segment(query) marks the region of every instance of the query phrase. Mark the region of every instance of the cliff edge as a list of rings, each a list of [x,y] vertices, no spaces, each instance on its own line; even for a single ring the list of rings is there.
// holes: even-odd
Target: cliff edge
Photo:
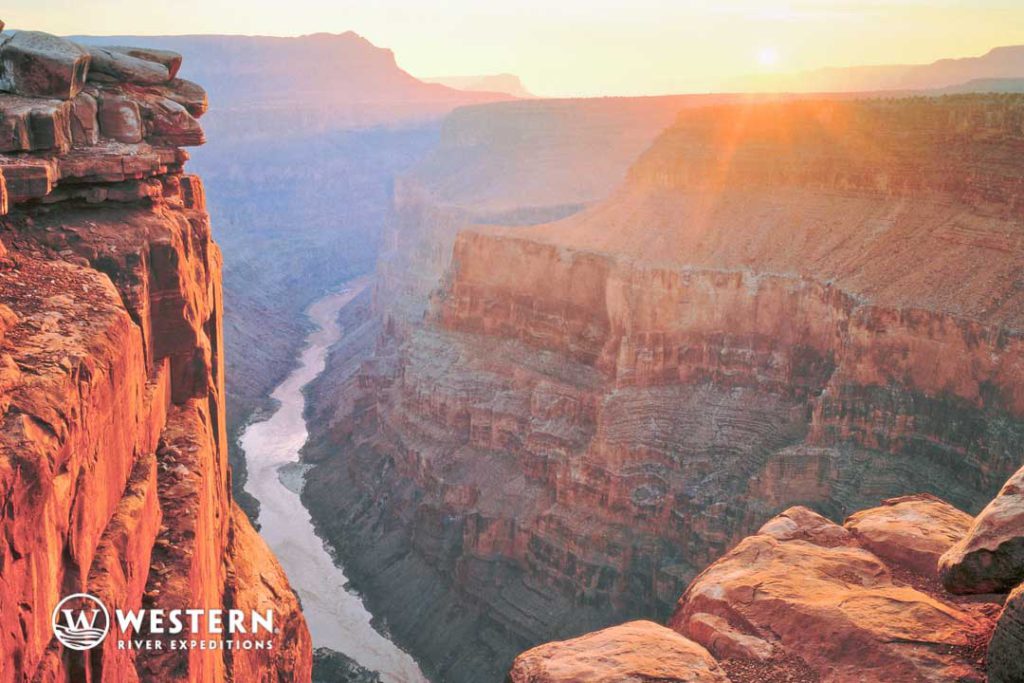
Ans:
[[[203,88],[175,77],[182,58],[171,51],[82,46],[44,33],[21,31],[0,36],[0,501],[0,648],[5,664],[0,681],[31,680],[310,680],[311,642],[296,599],[278,563],[231,498],[225,427],[220,253],[212,237],[200,178],[184,173],[185,147],[205,142],[198,119],[207,109]],[[88,592],[110,610],[274,610],[274,632],[271,648],[231,647],[224,629],[208,621],[190,635],[207,647],[173,648],[171,635],[146,627],[110,635],[92,650],[73,650],[54,637],[50,614],[63,596]],[[139,650],[122,647],[133,636],[164,645]]]

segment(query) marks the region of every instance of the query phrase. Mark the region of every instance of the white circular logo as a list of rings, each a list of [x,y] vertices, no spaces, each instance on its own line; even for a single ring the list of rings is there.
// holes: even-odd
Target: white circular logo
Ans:
[[[94,648],[102,642],[109,631],[110,621],[108,610],[98,598],[85,593],[76,593],[63,598],[54,609],[51,618],[51,622],[55,637],[67,648],[80,651]]]

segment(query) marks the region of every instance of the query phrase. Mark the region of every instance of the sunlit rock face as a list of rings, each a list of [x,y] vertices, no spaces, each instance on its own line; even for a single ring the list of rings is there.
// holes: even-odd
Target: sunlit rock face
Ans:
[[[889,557],[927,570],[1019,465],[1024,433],[1020,191],[1024,168],[1017,162],[1023,102],[1017,97],[745,103],[681,110],[676,121],[637,160],[608,199],[552,223],[500,227],[472,226],[473,215],[452,198],[439,208],[436,189],[419,193],[414,214],[400,193],[394,255],[382,268],[375,304],[380,315],[352,330],[377,352],[362,366],[340,349],[318,391],[319,444],[309,455],[324,461],[310,476],[305,498],[400,638],[456,680],[468,680],[514,650],[640,616],[665,620],[693,576],[781,511],[800,503],[836,520],[896,496],[930,493],[963,512],[906,500],[854,529],[882,556],[894,547],[884,530],[912,506],[944,521],[944,536]],[[478,127],[451,128],[451,149],[430,163],[485,177]],[[417,594],[433,607],[403,618],[398,607]],[[437,619],[462,626],[443,638],[428,626]],[[758,651],[760,646],[737,637],[736,648]],[[536,185],[552,177],[538,161]],[[461,600],[457,616],[441,606]],[[403,576],[406,595],[388,577]]]
[[[947,589],[953,592],[967,594],[1009,590],[1024,580],[1024,467],[1011,477],[997,495],[981,512],[967,533],[939,559],[939,569],[942,580]]]
[[[891,557],[885,560],[865,547],[861,534],[842,534],[842,528],[804,508],[795,508],[770,521],[758,534],[746,538],[697,577],[683,595],[669,625],[707,647],[729,672],[754,664],[762,671],[782,671],[796,662],[810,674],[810,680],[835,681],[883,680],[908,681],[985,681],[983,659],[977,659],[992,630],[998,601],[960,602],[936,585],[932,568],[929,582],[911,557]],[[912,521],[904,517],[903,530],[908,538],[943,537],[949,529],[942,515],[926,514]],[[893,517],[891,508],[904,502],[864,511],[847,522],[846,527],[863,527],[865,517]]]
[[[666,683],[727,683],[728,679],[705,649],[665,627],[647,621],[635,621],[566,641],[546,644],[521,655],[516,660],[508,676],[510,683],[571,683],[577,681],[600,683],[641,683],[654,680]]]
[[[330,458],[308,477],[307,500],[317,520],[345,559],[347,571],[378,614],[385,614],[393,636],[441,675],[453,680],[486,680],[501,678],[516,651],[536,640],[530,633],[553,630],[542,622],[559,621],[558,610],[571,620],[579,619],[567,603],[544,604],[550,596],[520,586],[515,566],[482,558],[472,580],[481,596],[495,593],[506,570],[512,572],[501,607],[467,601],[450,574],[463,521],[450,525],[432,504],[422,509],[430,518],[417,523],[417,541],[432,558],[441,553],[440,563],[422,561],[418,550],[411,553],[411,527],[401,523],[379,525],[375,513],[352,520],[350,514],[381,494],[398,504],[379,509],[389,518],[419,495],[412,479],[408,488],[391,478],[377,479],[382,462],[374,448],[366,449],[364,464],[349,463],[347,443],[352,431],[376,430],[378,396],[389,395],[393,374],[409,358],[425,361],[419,372],[423,390],[447,392],[448,388],[430,387],[435,377],[475,357],[486,358],[487,347],[464,353],[461,346],[433,328],[420,334],[431,293],[438,289],[458,230],[468,223],[504,220],[527,225],[574,213],[610,192],[624,177],[629,165],[692,97],[653,98],[517,102],[459,109],[446,119],[436,151],[396,183],[394,219],[387,223],[373,294],[349,309],[344,325],[346,335],[329,360],[327,372],[312,386],[310,426],[315,443],[306,456],[318,459],[345,449],[346,459]],[[495,509],[517,505],[516,487],[534,488],[508,460],[509,493],[487,501]],[[502,528],[481,520],[480,533],[507,547]],[[569,389],[585,400],[587,382],[598,377],[594,370],[579,366],[581,389]],[[393,484],[404,487],[400,498],[388,493]],[[424,608],[412,611],[401,607],[414,600]],[[487,397],[487,379],[473,393]],[[510,636],[507,625],[519,621],[513,628],[524,635]]]
[[[934,495],[918,494],[886,500],[880,506],[856,512],[841,526],[803,506],[791,507],[767,522],[700,573],[680,598],[668,626],[705,650],[732,681],[819,681],[836,682],[872,680],[913,681],[1020,681],[1020,650],[1024,637],[1021,596],[1024,583],[1008,592],[981,593],[989,578],[961,572],[953,586],[942,586],[937,569],[953,558],[963,558],[965,546],[977,546],[999,509],[1016,490],[1019,473],[1012,476],[994,500],[974,519]],[[576,662],[608,662],[633,642],[629,623],[560,643],[546,643],[519,656],[509,673],[510,679],[524,671],[565,671]],[[661,675],[670,681],[696,675],[692,661],[669,661],[637,648],[628,662],[633,671],[667,662]],[[974,594],[965,597],[966,578],[975,579]],[[1006,569],[1005,560],[988,564],[997,573]]]
[[[97,52],[53,36],[21,32],[0,38],[0,199],[0,496],[6,501],[0,521],[5,542],[0,550],[0,642],[5,661],[0,680],[139,680],[310,679],[310,640],[296,600],[278,564],[232,501],[226,452],[220,252],[212,240],[201,180],[184,173],[185,146],[204,142],[198,118],[207,108],[201,87],[175,78],[180,55],[118,47]],[[273,608],[284,641],[273,651],[184,650],[134,651],[118,648],[114,637],[90,652],[67,651],[52,635],[50,613],[62,596],[77,592],[93,593],[111,609]],[[27,60],[27,71],[10,70],[12,61]],[[220,640],[213,632],[195,636]]]

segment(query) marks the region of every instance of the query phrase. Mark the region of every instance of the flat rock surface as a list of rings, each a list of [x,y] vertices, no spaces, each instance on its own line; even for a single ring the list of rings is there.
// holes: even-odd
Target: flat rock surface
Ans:
[[[860,544],[887,562],[901,565],[926,576],[936,577],[938,558],[955,543],[965,536],[973,521],[972,517],[940,499],[929,495],[914,495],[885,500],[881,506],[858,512],[847,519],[844,525],[859,540]]]
[[[647,683],[654,681],[661,683],[724,683],[729,680],[705,649],[671,630],[649,621],[634,621],[573,639],[545,644],[523,653],[516,659],[508,676],[510,683]]]
[[[119,81],[123,81],[140,84],[160,84],[169,81],[171,77],[168,67],[161,63],[140,58],[122,50],[100,47],[88,47],[92,60],[90,71],[92,75],[101,74]]]

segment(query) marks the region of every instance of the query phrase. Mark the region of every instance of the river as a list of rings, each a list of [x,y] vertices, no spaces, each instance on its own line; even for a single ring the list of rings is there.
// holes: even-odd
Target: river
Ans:
[[[343,568],[337,565],[314,529],[310,516],[300,499],[301,474],[290,473],[291,487],[286,486],[279,471],[282,466],[299,462],[300,449],[309,437],[303,413],[305,402],[301,389],[324,370],[328,348],[343,336],[336,314],[368,284],[366,278],[349,282],[342,290],[323,297],[310,306],[307,313],[315,327],[298,359],[298,367],[271,393],[280,405],[267,420],[252,423],[244,431],[240,440],[247,461],[248,473],[245,489],[259,500],[261,534],[277,557],[300,598],[315,647],[326,647],[345,654],[364,667],[379,672],[385,683],[417,683],[426,681],[415,660],[372,626],[370,614],[357,594],[346,588],[347,580]]]

